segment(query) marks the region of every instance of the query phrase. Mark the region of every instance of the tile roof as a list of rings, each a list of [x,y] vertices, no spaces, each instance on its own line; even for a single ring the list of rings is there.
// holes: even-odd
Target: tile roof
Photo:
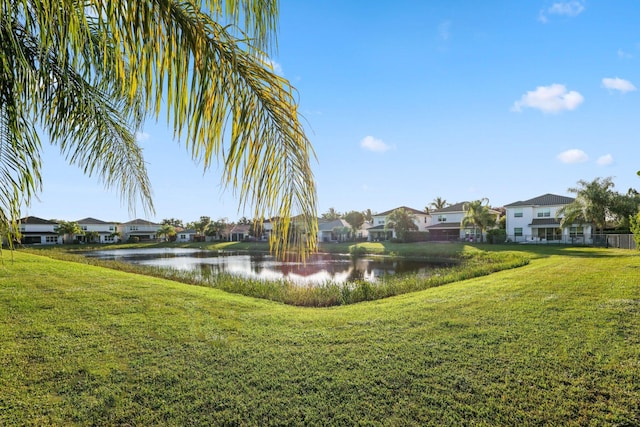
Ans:
[[[318,225],[318,231],[331,231],[336,227],[346,227],[351,228],[351,227],[347,221],[343,219],[338,219],[331,221],[319,222]]]
[[[111,223],[100,220],[90,217],[79,220],[77,220],[76,223],[81,224],[94,224],[107,225],[111,225],[114,223]]]
[[[405,206],[401,206],[384,212],[373,215],[374,217],[385,216],[386,216],[399,209],[404,209],[404,210],[414,214],[415,215],[429,215],[424,210],[420,210],[412,208]]]
[[[18,221],[23,224],[45,225],[58,225],[58,223],[53,221],[48,220],[33,216],[28,216],[23,218],[22,218]]]
[[[529,206],[543,206],[564,205],[572,203],[575,199],[574,198],[547,193],[546,194],[523,201],[518,201],[504,206],[506,207]]]
[[[530,226],[545,225],[560,225],[560,221],[559,219],[551,218],[544,218],[540,219],[532,219],[532,224],[531,222]]]
[[[121,225],[143,225],[160,226],[160,224],[154,223],[146,220],[140,219],[134,219],[134,220],[127,222],[126,222]]]
[[[444,208],[431,211],[431,214],[449,213],[454,212],[464,212],[464,205],[468,202],[461,202],[446,207]]]

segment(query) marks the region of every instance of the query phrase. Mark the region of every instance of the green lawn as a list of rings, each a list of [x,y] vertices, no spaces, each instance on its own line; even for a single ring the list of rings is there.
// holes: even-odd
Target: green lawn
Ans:
[[[387,299],[333,308],[300,308],[160,279],[21,253],[4,252],[0,273],[0,425],[551,425],[640,425],[640,256],[630,251],[565,247],[483,246],[487,250],[525,251],[531,262],[526,266]]]

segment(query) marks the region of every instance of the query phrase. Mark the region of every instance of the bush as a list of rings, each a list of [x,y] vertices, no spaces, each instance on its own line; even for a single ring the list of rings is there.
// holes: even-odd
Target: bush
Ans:
[[[135,236],[130,236],[127,242],[130,243],[139,243],[140,239],[139,237]]]
[[[507,239],[506,230],[504,229],[491,229],[486,232],[487,243],[496,244],[498,244],[505,243]]]

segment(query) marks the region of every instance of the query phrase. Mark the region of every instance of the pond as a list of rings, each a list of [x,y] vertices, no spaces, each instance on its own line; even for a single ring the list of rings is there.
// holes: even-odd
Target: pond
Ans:
[[[231,251],[214,251],[184,248],[149,248],[145,249],[124,249],[93,251],[84,255],[106,260],[115,260],[135,264],[194,271],[205,277],[214,274],[225,273],[246,278],[273,280],[285,279],[300,285],[315,285],[331,281],[337,283],[351,282],[358,280],[374,282],[385,275],[404,274],[415,274],[428,276],[433,269],[450,265],[419,260],[403,259],[384,257],[363,257],[353,258],[348,255],[324,254],[313,254],[305,263],[294,261],[282,261],[269,254]]]

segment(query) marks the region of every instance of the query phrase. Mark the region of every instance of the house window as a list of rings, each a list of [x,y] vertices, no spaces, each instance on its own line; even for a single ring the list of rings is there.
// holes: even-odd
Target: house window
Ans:
[[[518,228],[514,228],[514,236],[517,237],[522,237],[523,235],[523,228],[519,227]]]
[[[186,240],[186,236],[185,234],[181,234],[180,237],[181,240]]]
[[[584,228],[580,226],[578,227],[570,227],[570,236],[573,237],[583,237],[584,235]]]
[[[26,231],[25,226],[20,226],[20,232],[24,232]]]
[[[81,228],[83,231],[87,231],[87,229],[88,229],[86,225],[82,225]]]
[[[113,226],[109,226],[109,231],[114,231],[114,227]]]
[[[515,209],[514,212],[514,217],[519,218],[523,217],[523,209]]]
[[[104,237],[104,241],[107,242],[113,242],[114,240],[114,236],[110,235],[105,235]]]
[[[47,243],[57,243],[58,241],[58,237],[56,236],[46,236],[45,241]]]
[[[542,208],[537,211],[537,217],[540,218],[547,218],[551,216],[550,212],[550,208]]]
[[[446,216],[447,215],[439,215],[438,217],[438,221],[441,222],[445,222],[447,221]]]
[[[138,226],[129,226],[129,230],[132,231],[138,231]]]

